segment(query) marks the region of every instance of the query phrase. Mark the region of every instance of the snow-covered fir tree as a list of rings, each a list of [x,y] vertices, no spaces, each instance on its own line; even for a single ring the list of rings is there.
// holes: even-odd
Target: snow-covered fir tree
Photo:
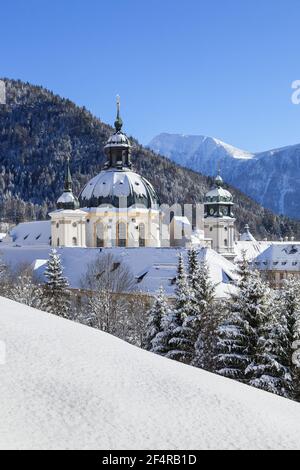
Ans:
[[[270,294],[270,290],[262,279],[258,271],[252,271],[247,290],[245,294],[248,299],[248,304],[245,312],[246,316],[245,317],[248,324],[248,346],[250,362],[245,371],[245,376],[246,380],[250,385],[257,386],[257,381],[261,377],[262,369],[262,358],[259,344],[267,339],[268,339],[268,325],[270,314],[271,306],[269,302]]]
[[[218,329],[216,364],[216,371],[221,375],[248,383],[256,378],[257,368],[257,347],[260,333],[265,326],[268,312],[267,295],[266,287],[257,271],[251,270],[245,254],[243,252],[243,259],[238,268],[239,280],[237,284],[237,292],[232,295],[228,307],[228,317]]]
[[[190,360],[192,365],[199,367],[205,367],[205,356],[208,352],[207,347],[207,341],[208,337],[205,331],[206,326],[208,330],[214,302],[215,287],[211,281],[209,275],[209,271],[205,261],[199,261],[197,250],[195,248],[191,248],[188,253],[188,276],[190,291],[191,312],[184,321],[184,327],[188,329],[189,335],[189,342],[192,347],[190,350]]]
[[[270,304],[268,320],[262,328],[260,332],[257,348],[257,364],[255,372],[255,378],[249,383],[252,385],[263,390],[289,398],[291,397],[291,392],[293,387],[290,364],[291,360],[291,345],[289,339],[289,332],[286,312],[281,307],[281,303],[280,294],[270,292]]]
[[[293,276],[291,276],[283,281],[282,287],[279,293],[279,306],[281,314],[285,317],[287,326],[288,342],[288,350],[287,348],[288,362],[292,379],[292,387],[290,397],[299,401],[300,401],[300,364],[294,360],[295,353],[295,349],[300,350],[300,336],[300,280]]]
[[[168,330],[170,338],[168,343],[170,348],[167,354],[167,357],[189,364],[191,361],[194,349],[194,342],[191,340],[192,334],[190,327],[186,323],[187,318],[191,317],[192,313],[192,307],[191,298],[192,294],[188,280],[188,277],[186,272],[182,253],[180,253],[178,260],[175,293],[175,304],[173,307],[169,317],[169,321]]]
[[[155,297],[153,304],[148,313],[148,320],[146,326],[145,345],[146,349],[157,354],[166,355],[169,350],[170,328],[171,330],[171,314],[165,294],[164,289],[161,287]]]
[[[268,391],[284,396],[284,397],[299,400],[300,398],[300,364],[294,362],[294,352],[295,354],[294,342],[300,341],[300,281],[291,275],[283,281],[281,289],[276,294],[270,308],[271,316],[265,330],[261,333],[258,345],[260,366],[256,369],[256,378],[250,382],[253,385]]]
[[[65,318],[71,318],[71,310],[70,295],[68,290],[69,284],[67,280],[64,276],[60,256],[56,250],[52,249],[50,252],[46,269],[44,274],[47,280],[43,290],[43,296],[41,300],[41,309]]]
[[[168,314],[168,308],[164,290],[161,286],[155,297],[154,301],[151,307],[147,313],[147,324],[146,322],[144,345],[145,349],[152,352],[153,346],[153,341],[158,334],[158,333],[162,332],[162,317]]]

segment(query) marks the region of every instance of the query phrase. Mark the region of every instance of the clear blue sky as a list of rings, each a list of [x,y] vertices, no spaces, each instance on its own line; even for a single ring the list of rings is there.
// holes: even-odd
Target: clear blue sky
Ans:
[[[144,143],[160,132],[169,132],[211,135],[247,150],[258,151],[300,142],[300,107],[291,103],[291,83],[300,78],[300,0],[71,0],[13,0],[1,3],[0,46],[0,76],[20,79],[44,86],[80,105],[84,105],[105,122],[113,123],[115,111],[115,94],[121,94],[122,113],[126,131]]]

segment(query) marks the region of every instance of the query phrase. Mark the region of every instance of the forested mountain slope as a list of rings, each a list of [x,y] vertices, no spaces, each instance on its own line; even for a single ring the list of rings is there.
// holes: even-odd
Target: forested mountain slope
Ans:
[[[54,208],[56,199],[63,192],[64,164],[67,155],[71,155],[71,166],[74,182],[74,189],[76,194],[88,180],[100,171],[104,161],[103,147],[108,137],[112,133],[112,128],[95,117],[84,108],[78,107],[68,99],[62,98],[43,88],[18,81],[5,79],[7,90],[7,105],[0,105],[0,212],[2,220],[16,221],[46,218],[48,211]],[[135,169],[153,183],[163,203],[190,203],[201,202],[205,193],[212,186],[212,179],[179,166],[168,159],[160,156],[141,146],[136,140],[132,139],[133,145],[133,160]],[[259,237],[293,235],[300,237],[300,223],[274,215],[237,190],[230,187],[235,199],[237,223],[240,231],[245,223],[249,223],[253,232]]]

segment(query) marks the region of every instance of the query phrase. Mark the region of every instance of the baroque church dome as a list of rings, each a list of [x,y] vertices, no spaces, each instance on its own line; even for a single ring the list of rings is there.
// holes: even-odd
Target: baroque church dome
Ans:
[[[140,206],[148,209],[158,207],[159,200],[153,187],[147,180],[132,170],[131,157],[131,145],[129,139],[121,130],[123,125],[119,110],[119,99],[117,102],[117,117],[115,123],[115,132],[108,140],[104,148],[107,160],[102,171],[88,182],[79,195],[80,207],[96,208],[103,205],[108,206],[127,208],[134,206]]]
[[[102,205],[110,205],[116,207],[129,207],[137,205],[147,208],[155,208],[158,204],[158,199],[153,187],[146,179],[129,169],[120,169],[111,168],[103,170],[86,185],[79,196],[81,207],[98,207]]]

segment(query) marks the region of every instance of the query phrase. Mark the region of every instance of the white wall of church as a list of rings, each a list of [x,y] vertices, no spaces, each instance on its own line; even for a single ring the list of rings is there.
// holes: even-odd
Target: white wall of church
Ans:
[[[212,240],[212,248],[216,251],[221,254],[228,255],[234,255],[234,238],[235,228],[234,230],[235,219],[231,218],[226,218],[206,217],[204,224],[204,232],[205,238]]]
[[[77,246],[82,247],[86,247],[86,234],[85,223],[86,213],[80,210],[59,210],[49,214],[51,218],[51,244],[53,247],[57,247],[61,246],[66,247],[75,247]]]
[[[159,211],[150,209],[128,209],[120,210],[112,208],[96,208],[86,212],[85,226],[86,234],[86,247],[113,247],[117,246],[136,247],[142,246],[151,247],[160,247],[160,215]]]

